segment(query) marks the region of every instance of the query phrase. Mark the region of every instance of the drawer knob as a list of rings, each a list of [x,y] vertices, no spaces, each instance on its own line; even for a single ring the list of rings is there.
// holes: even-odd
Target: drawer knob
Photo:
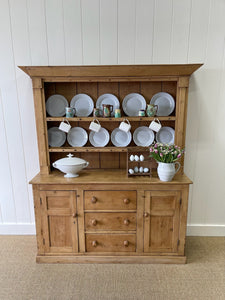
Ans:
[[[97,220],[95,219],[91,221],[92,225],[95,226],[97,225]]]
[[[77,213],[73,213],[72,216],[74,218],[76,218],[78,216]]]
[[[124,242],[124,246],[127,247],[129,246],[129,241],[125,240]]]
[[[130,222],[129,219],[124,219],[124,225],[129,225]]]
[[[129,204],[130,200],[127,198],[126,198],[123,200],[125,204]]]
[[[97,198],[93,196],[91,200],[91,204],[92,202],[93,204],[97,202]]]
[[[144,217],[148,217],[148,213],[146,211],[144,214]]]
[[[93,247],[97,247],[97,241],[92,241],[92,245]]]

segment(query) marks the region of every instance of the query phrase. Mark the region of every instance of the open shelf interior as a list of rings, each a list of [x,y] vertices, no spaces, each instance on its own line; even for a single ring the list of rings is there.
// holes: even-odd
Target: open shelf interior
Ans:
[[[126,118],[131,122],[131,133],[133,137],[134,130],[141,126],[149,126],[154,117],[130,117],[125,115],[122,109],[122,103],[125,96],[131,93],[140,93],[145,99],[148,105],[153,95],[159,92],[166,92],[172,95],[175,101],[175,108],[170,116],[157,117],[163,126],[168,126],[175,129],[176,117],[176,103],[177,81],[140,81],[109,82],[44,82],[44,88],[45,102],[51,96],[55,94],[63,95],[67,100],[69,104],[72,98],[76,95],[82,93],[89,95],[93,99],[95,108],[96,106],[96,102],[99,96],[107,93],[114,94],[120,100],[121,118],[98,118],[102,127],[108,130],[110,137],[113,130],[118,127],[121,121]],[[138,149],[132,138],[132,140],[128,147],[115,147],[110,140],[107,146],[98,148],[93,147],[88,140],[87,144],[83,147],[71,147],[66,140],[65,144],[60,147],[49,147],[48,152],[51,170],[53,170],[52,163],[57,160],[64,157],[70,153],[77,157],[82,158],[89,162],[88,169],[127,169],[127,150],[131,147]],[[87,131],[88,136],[90,132],[89,127],[91,121],[93,120],[93,115],[86,117],[80,117],[68,118],[69,122],[72,127],[81,127]],[[47,115],[47,112],[45,117],[47,129],[54,127],[59,127],[61,121],[63,121],[64,117],[52,117]],[[143,164],[150,166],[153,171],[157,167],[154,161],[146,162]],[[135,165],[133,162],[131,165]]]
[[[64,96],[70,104],[70,102],[75,95],[82,93],[89,95],[94,101],[94,106],[96,106],[96,102],[99,96],[108,93],[115,95],[119,99],[122,117],[126,117],[122,110],[122,103],[125,96],[131,93],[140,93],[145,99],[148,105],[153,95],[159,92],[166,92],[172,95],[175,101],[175,108],[176,106],[176,99],[177,81],[139,81],[135,82],[131,81],[126,82],[45,82],[44,86],[45,94],[45,101],[51,96],[55,94],[59,94]],[[175,116],[175,111],[170,116]]]

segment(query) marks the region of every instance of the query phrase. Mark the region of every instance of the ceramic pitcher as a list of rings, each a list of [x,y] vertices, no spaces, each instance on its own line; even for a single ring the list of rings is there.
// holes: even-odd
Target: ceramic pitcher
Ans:
[[[103,117],[110,117],[111,115],[112,110],[113,112],[113,105],[105,104],[101,105],[103,106]]]
[[[179,171],[180,167],[180,163],[178,162],[172,163],[168,163],[158,162],[158,166],[157,171],[159,178],[162,181],[171,181],[176,173]],[[177,164],[177,169],[176,169],[175,165],[176,166]]]
[[[148,104],[147,107],[146,111],[147,115],[147,116],[152,117],[156,115],[158,108],[158,106],[156,105]]]

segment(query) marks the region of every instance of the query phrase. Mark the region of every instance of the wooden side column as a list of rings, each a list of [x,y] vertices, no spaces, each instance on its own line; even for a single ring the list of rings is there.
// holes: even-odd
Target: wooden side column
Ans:
[[[175,144],[183,148],[185,147],[186,127],[187,113],[188,90],[189,82],[189,77],[184,76],[186,77],[179,77],[177,85],[176,113],[175,134]],[[179,173],[183,174],[184,161],[184,157],[182,157],[181,161],[180,159],[181,167]]]
[[[45,100],[44,95],[43,82],[41,78],[37,78],[33,77],[32,79],[33,87],[34,103],[35,111],[36,123],[36,127],[38,142],[39,158],[40,170],[41,174],[49,174],[50,168],[49,156],[48,151],[48,146],[47,131],[45,119]]]

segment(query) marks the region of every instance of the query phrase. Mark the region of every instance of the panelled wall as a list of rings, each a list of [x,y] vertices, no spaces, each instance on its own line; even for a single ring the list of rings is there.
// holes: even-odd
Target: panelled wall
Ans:
[[[0,234],[27,234],[35,232],[32,193],[28,182],[39,170],[31,80],[16,65],[56,65],[127,64],[204,63],[203,67],[191,78],[189,97],[186,144],[185,172],[194,182],[190,194],[188,222],[188,234],[197,235],[225,235],[225,137],[224,133],[225,97],[225,0],[219,0],[37,0],[0,0],[0,177]]]

